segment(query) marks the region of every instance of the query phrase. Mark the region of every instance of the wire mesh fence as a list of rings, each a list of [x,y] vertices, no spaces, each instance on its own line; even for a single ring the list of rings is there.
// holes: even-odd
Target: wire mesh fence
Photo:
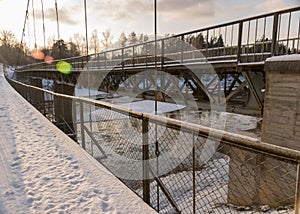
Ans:
[[[156,115],[144,114],[99,101],[63,95],[7,79],[10,83],[20,94],[37,108],[44,115],[68,134],[90,154],[113,173],[126,185],[146,202],[160,213],[299,213],[299,168],[300,152],[264,143],[252,138],[217,130]]]

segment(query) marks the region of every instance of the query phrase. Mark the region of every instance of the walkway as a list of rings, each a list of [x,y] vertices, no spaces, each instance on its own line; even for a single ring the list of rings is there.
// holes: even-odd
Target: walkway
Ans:
[[[146,204],[136,195],[132,192],[100,164],[91,157],[61,131],[45,118],[33,107],[17,93],[10,86],[4,78],[2,71],[0,71],[0,213],[6,214],[11,213],[95,213],[157,213]]]

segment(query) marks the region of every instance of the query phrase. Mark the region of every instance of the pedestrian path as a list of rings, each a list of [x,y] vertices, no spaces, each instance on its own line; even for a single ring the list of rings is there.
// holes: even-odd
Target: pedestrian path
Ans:
[[[6,214],[13,213],[76,213],[80,214],[87,213],[144,213],[156,213],[153,209],[143,202],[143,200],[130,190],[99,163],[83,150],[60,130],[44,117],[9,85],[0,70],[0,213]]]

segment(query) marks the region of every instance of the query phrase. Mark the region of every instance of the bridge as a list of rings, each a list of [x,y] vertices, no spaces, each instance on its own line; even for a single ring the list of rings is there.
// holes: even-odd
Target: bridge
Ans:
[[[18,68],[15,72],[17,81],[8,78],[9,83],[48,118],[59,126],[85,150],[117,176],[156,210],[168,213],[206,213],[210,212],[231,213],[242,211],[285,213],[300,213],[300,187],[299,118],[300,34],[300,7],[297,7],[188,32],[181,34],[81,57],[57,60],[51,63],[37,63]],[[191,111],[187,112],[187,120],[162,117],[144,112],[137,112],[132,109],[99,100],[72,96],[77,88],[86,88],[111,94],[118,94],[139,99],[173,102],[194,108],[193,103],[200,109],[219,107],[226,111],[216,113],[211,111],[211,127],[204,127],[201,113]],[[222,123],[230,111],[263,116],[263,126],[261,139],[231,133],[213,125]],[[52,80],[55,86],[50,90],[41,89],[43,79]],[[70,74],[68,65],[63,70],[66,74],[58,71],[57,66],[62,61],[73,67]],[[238,123],[234,119],[231,123]]]
[[[123,86],[123,95],[137,89],[145,98],[149,90],[155,86],[162,92],[161,100],[166,100],[174,95],[172,91],[179,93],[183,100],[187,93],[192,93],[194,98],[203,103],[208,100],[212,102],[220,98],[215,96],[222,91],[222,102],[226,103],[229,111],[249,114],[262,115],[264,98],[265,82],[264,64],[266,59],[272,56],[292,54],[300,54],[299,14],[300,7],[289,9],[239,20],[219,25],[196,30],[169,37],[132,45],[82,57],[63,59],[72,65],[72,74],[63,74],[57,71],[56,66],[57,60],[51,64],[41,63],[27,65],[17,69],[17,79],[23,79],[34,78],[49,79],[62,83],[85,86],[110,93],[117,91],[121,92]],[[141,71],[158,70],[177,76],[175,80],[167,79],[154,80],[150,76],[141,75]],[[82,80],[78,84],[78,78],[84,71],[86,80]],[[93,83],[87,83],[86,79],[93,79]],[[130,75],[136,77],[129,80]],[[162,78],[167,78],[164,74]],[[157,86],[159,81],[161,85]]]

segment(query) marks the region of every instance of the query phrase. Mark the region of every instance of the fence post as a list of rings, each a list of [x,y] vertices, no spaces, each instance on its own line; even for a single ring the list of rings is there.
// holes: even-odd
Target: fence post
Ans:
[[[241,21],[239,22],[238,33],[238,42],[237,47],[238,45],[237,50],[237,62],[239,63],[241,60],[241,50],[242,52],[241,47],[242,41],[243,25],[243,21]]]
[[[165,53],[164,49],[165,47],[164,43],[165,45],[164,40],[163,38],[161,41],[161,69],[165,68],[164,67],[164,53],[165,55],[164,51]]]
[[[193,178],[192,180],[193,186],[192,184],[193,197],[192,195],[193,201],[193,214],[197,213],[196,212],[196,179],[195,158],[196,158],[195,151],[195,134],[193,130],[192,134],[193,140],[192,157],[192,174]]]
[[[83,106],[83,102],[84,101],[80,100],[80,120],[81,136],[81,141],[82,147],[85,151],[86,150],[85,141],[85,134],[84,125],[84,121]]]
[[[143,143],[142,147],[143,157],[143,199],[146,203],[150,205],[150,189],[149,170],[149,150],[148,137],[149,123],[149,119],[142,117],[142,135]]]
[[[271,56],[275,56],[277,55],[276,51],[277,41],[278,25],[278,20],[279,14],[277,13],[274,14],[273,26],[272,33],[272,37]]]
[[[181,63],[183,63],[184,59],[184,49],[183,51],[184,47],[184,35],[181,36],[181,42],[182,40],[181,45]]]
[[[298,163],[297,166],[297,174],[296,183],[295,198],[295,214],[299,214],[300,197],[300,163]]]

